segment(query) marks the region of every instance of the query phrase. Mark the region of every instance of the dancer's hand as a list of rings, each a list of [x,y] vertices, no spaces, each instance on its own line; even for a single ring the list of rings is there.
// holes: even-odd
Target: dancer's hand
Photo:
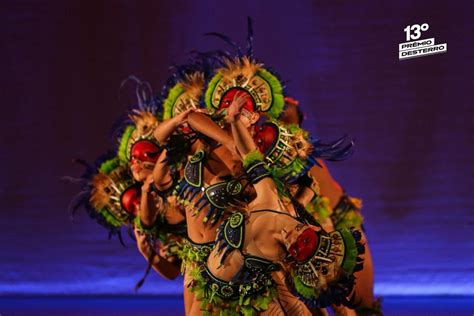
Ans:
[[[235,122],[237,117],[241,112],[242,106],[246,103],[247,97],[247,96],[244,92],[240,91],[238,91],[234,96],[234,98],[232,102],[227,111],[226,121],[229,123]]]
[[[137,247],[139,251],[146,260],[148,260],[148,259],[152,253],[152,248],[149,242],[146,237],[146,235],[140,232],[136,229],[135,228],[134,232],[137,244]]]
[[[182,125],[187,124],[188,115],[196,110],[194,109],[188,109],[183,112],[172,118],[165,120],[159,124],[154,130],[153,135],[158,142],[164,146],[167,142],[169,137]]]
[[[158,196],[156,192],[152,190],[151,189],[152,186],[154,182],[153,175],[151,174],[149,175],[148,175],[143,184],[141,188],[142,194],[142,196],[147,198],[147,199],[151,197],[151,198],[155,205],[158,197]]]
[[[149,193],[151,185],[153,182],[153,175],[151,174],[147,176],[141,188],[143,194],[144,193]]]
[[[148,175],[141,188],[142,192],[142,205],[148,205],[146,206],[150,208],[151,211],[160,213],[164,211],[163,200],[158,194],[156,191],[151,189],[154,184],[154,181],[153,174],[149,174],[151,175]]]
[[[186,123],[187,123],[188,116],[189,114],[197,111],[196,109],[192,108],[190,109],[188,109],[174,117],[173,120],[175,120],[176,126],[180,126]]]
[[[175,262],[177,261],[176,252],[176,248],[178,247],[175,242],[168,241],[167,243],[160,243],[158,254],[158,256],[165,259],[169,262]]]

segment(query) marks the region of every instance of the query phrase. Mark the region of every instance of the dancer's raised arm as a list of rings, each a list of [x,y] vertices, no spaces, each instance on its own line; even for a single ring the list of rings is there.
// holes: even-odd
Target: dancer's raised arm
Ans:
[[[147,227],[151,227],[156,221],[158,215],[160,211],[164,206],[163,199],[150,189],[153,179],[150,175],[145,181],[142,187],[141,199],[139,213],[141,224]]]
[[[178,127],[186,122],[190,113],[194,111],[194,109],[189,109],[172,118],[164,121],[159,124],[155,129],[153,134],[156,140],[161,144],[166,143],[168,139],[175,131]]]
[[[250,181],[253,185],[256,191],[257,195],[256,199],[252,203],[254,209],[269,209],[282,210],[283,208],[281,204],[276,186],[267,169],[263,160],[263,155],[258,149],[249,131],[240,118],[240,110],[245,100],[243,95],[237,93],[232,103],[229,108],[227,119],[231,126],[233,139],[239,153],[243,159],[244,168]]]
[[[192,129],[206,136],[223,145],[233,153],[235,153],[235,147],[234,142],[232,136],[223,129],[218,125],[207,115],[203,113],[195,112],[189,114],[188,119],[188,123]]]
[[[153,176],[153,183],[155,187],[158,191],[165,191],[169,189],[173,184],[173,178],[171,172],[170,166],[167,161],[167,151],[168,150],[164,149],[161,154],[156,163],[152,174]]]

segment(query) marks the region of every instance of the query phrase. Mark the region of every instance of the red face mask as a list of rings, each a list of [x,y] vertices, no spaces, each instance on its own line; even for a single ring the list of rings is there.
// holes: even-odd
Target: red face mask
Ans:
[[[258,148],[261,153],[265,154],[274,147],[277,140],[278,132],[274,125],[266,124],[262,124],[264,125],[254,127],[255,133],[254,139]]]
[[[220,103],[219,108],[220,109],[228,108],[232,103],[237,92],[239,92],[245,94],[246,98],[245,102],[241,108],[245,109],[250,112],[254,112],[255,111],[255,107],[253,99],[249,92],[241,88],[231,88],[224,94],[222,98]]]
[[[122,193],[121,198],[121,204],[124,210],[128,213],[132,215],[136,216],[139,210],[141,197],[141,191],[139,187],[135,185],[133,185],[129,187]]]
[[[157,145],[151,141],[147,140],[141,140],[133,144],[131,148],[131,161],[132,165],[135,161],[149,162],[156,163],[156,162],[161,151]]]
[[[308,260],[315,252],[318,245],[318,237],[317,232],[310,228],[307,228],[299,235],[295,243],[289,247],[289,251],[290,255],[298,262],[304,262]]]

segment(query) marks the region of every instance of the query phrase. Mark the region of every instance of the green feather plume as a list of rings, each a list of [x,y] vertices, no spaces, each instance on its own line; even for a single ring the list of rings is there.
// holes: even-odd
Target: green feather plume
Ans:
[[[270,173],[271,176],[274,182],[279,196],[283,198],[287,198],[291,196],[285,186],[285,184],[281,179],[284,174],[283,172],[282,174],[282,169],[274,167],[269,169]]]
[[[215,112],[216,109],[212,106],[212,97],[213,93],[216,88],[217,85],[222,78],[222,74],[218,73],[210,80],[208,84],[205,95],[205,102],[207,110],[211,113]]]
[[[342,267],[346,273],[351,274],[352,274],[353,270],[356,265],[356,260],[358,253],[356,246],[356,242],[349,229],[341,229],[341,230],[337,230],[341,233],[341,235],[344,241],[345,249],[344,259],[342,265]]]
[[[141,221],[140,216],[136,216],[133,221],[136,229],[145,235],[158,236],[158,227],[156,224],[156,223],[150,228],[143,226],[142,222]]]
[[[315,289],[311,287],[309,287],[303,284],[297,275],[293,275],[293,281],[294,287],[298,294],[306,298],[311,299],[312,299],[318,296],[318,295]]]
[[[163,111],[164,109],[163,118],[164,120],[169,119],[173,117],[173,109],[176,102],[179,97],[183,92],[184,94],[184,89],[180,83],[179,83],[170,89],[170,90],[167,97],[164,101],[163,104]]]
[[[106,209],[101,209],[99,212],[105,219],[108,223],[116,227],[119,227],[123,225],[124,223],[118,220]]]
[[[127,151],[128,143],[132,134],[135,129],[135,127],[131,125],[130,124],[125,130],[121,138],[117,156],[122,163],[127,163],[129,159],[128,158]]]
[[[120,162],[118,157],[114,157],[113,159],[110,159],[102,163],[99,168],[99,172],[107,174],[109,174],[120,165]]]
[[[303,129],[299,126],[296,124],[285,124],[285,126],[293,135],[302,134],[306,140],[307,138],[308,140],[309,135],[308,131],[307,131]]]
[[[268,116],[274,119],[278,118],[283,110],[285,102],[284,101],[283,89],[281,84],[277,77],[276,77],[268,71],[262,68],[257,71],[257,75],[261,77],[270,85],[272,92],[272,104],[267,112]]]
[[[257,149],[255,149],[248,153],[243,160],[243,164],[244,168],[246,168],[252,163],[256,161],[263,161],[264,157],[262,153]]]

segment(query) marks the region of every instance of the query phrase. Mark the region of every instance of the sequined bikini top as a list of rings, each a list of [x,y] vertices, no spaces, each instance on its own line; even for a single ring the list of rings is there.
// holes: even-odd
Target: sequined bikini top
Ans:
[[[224,210],[230,206],[235,205],[240,195],[243,190],[243,186],[239,179],[231,179],[206,186],[204,182],[204,164],[206,156],[204,150],[198,150],[191,158],[186,165],[184,171],[184,176],[177,187],[176,194],[180,202],[186,204],[194,199],[198,194],[202,194],[194,204],[194,215],[197,215],[204,207],[210,206],[204,218],[204,222],[213,225],[223,216]]]
[[[243,299],[251,297],[255,298],[259,294],[265,293],[266,289],[275,285],[272,277],[272,272],[282,269],[280,265],[264,258],[242,252],[245,236],[245,216],[241,213],[236,212],[223,222],[219,228],[216,240],[216,245],[218,253],[223,252],[220,261],[220,265],[222,265],[227,256],[234,251],[239,251],[242,255],[244,262],[240,268],[230,281],[224,281],[213,275],[206,264],[202,270],[201,275],[213,291],[222,298],[227,299]]]
[[[245,236],[245,216],[241,213],[235,211],[229,218],[225,220],[219,228],[216,243],[218,248],[218,252],[224,251],[220,260],[221,265],[229,254],[236,250],[240,251],[244,259],[244,263],[240,271],[236,275],[233,279],[240,279],[240,281],[247,279],[252,274],[256,272],[261,273],[270,273],[280,269],[280,265],[267,259],[242,252]]]

